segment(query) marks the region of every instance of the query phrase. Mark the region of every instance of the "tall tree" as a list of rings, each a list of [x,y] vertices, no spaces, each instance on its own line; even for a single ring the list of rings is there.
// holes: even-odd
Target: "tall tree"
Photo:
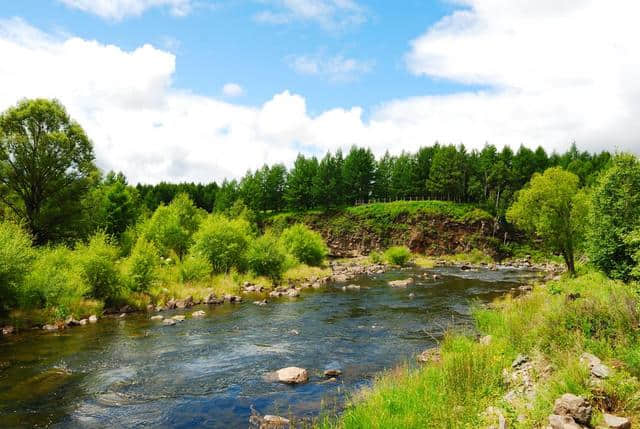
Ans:
[[[57,100],[34,99],[23,100],[0,115],[0,198],[19,217],[25,220],[37,243],[43,243],[49,240],[75,238],[80,230],[78,223],[82,216],[82,200],[96,175],[92,145],[81,126],[70,118],[63,106]]]
[[[370,149],[360,148],[353,146],[344,161],[343,168],[343,172],[345,191],[349,203],[353,203],[357,201],[362,201],[367,202],[371,197],[374,187],[376,170],[375,172],[375,158]]]
[[[562,254],[570,274],[575,275],[574,254],[581,242],[585,228],[588,205],[586,195],[578,192],[580,183],[577,176],[558,167],[547,169],[543,174],[535,174],[527,186],[517,194],[516,200],[507,212],[507,219],[523,229],[539,236],[549,248]]]

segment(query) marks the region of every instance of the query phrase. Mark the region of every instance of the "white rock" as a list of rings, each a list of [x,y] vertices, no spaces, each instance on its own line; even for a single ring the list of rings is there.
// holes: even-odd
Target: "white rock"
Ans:
[[[173,316],[172,318],[174,321],[181,322],[185,320],[187,318],[183,315],[175,315],[177,316]]]
[[[392,287],[406,287],[410,285],[414,284],[415,280],[413,278],[409,278],[404,280],[400,280],[390,281],[389,284]]]
[[[207,314],[204,311],[200,310],[194,312],[190,315],[194,318],[200,318],[205,316]]]
[[[304,383],[308,381],[308,373],[306,369],[295,367],[289,367],[278,370],[276,373],[278,381],[289,384],[299,384]]]
[[[631,429],[631,423],[628,418],[621,417],[605,413],[603,416],[605,422],[608,428],[617,429]]]
[[[150,320],[155,321],[161,321],[165,318],[161,315],[155,315],[150,318]]]
[[[97,316],[93,315],[91,315],[88,320],[89,320],[89,323],[93,324],[98,322],[98,320]]]
[[[176,324],[176,321],[172,319],[164,319],[163,322],[164,325],[168,326],[172,326]]]

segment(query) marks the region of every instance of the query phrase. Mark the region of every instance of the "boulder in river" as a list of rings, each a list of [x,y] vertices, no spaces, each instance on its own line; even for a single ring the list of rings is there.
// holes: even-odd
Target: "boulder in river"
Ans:
[[[170,326],[172,326],[176,324],[176,321],[173,319],[164,319],[163,321],[163,325]]]
[[[300,292],[296,289],[294,288],[287,290],[287,295],[290,297],[298,297],[300,296]]]
[[[207,314],[204,311],[200,310],[192,313],[191,316],[194,318],[200,318],[205,316]]]
[[[400,280],[390,281],[389,284],[392,287],[400,288],[401,287],[406,287],[412,285],[415,281],[412,277],[403,280]]]
[[[155,321],[161,321],[165,318],[161,315],[155,315],[150,318],[150,320]]]
[[[175,321],[180,322],[181,322],[185,320],[187,318],[183,315],[176,315],[171,318]]]
[[[88,320],[91,324],[97,323],[98,319],[97,316],[93,315],[91,315]]]
[[[358,291],[362,288],[359,285],[351,284],[347,286],[346,285],[346,290],[357,291]]]
[[[296,367],[289,367],[278,370],[276,373],[278,380],[283,383],[292,384],[300,384],[304,383],[308,381],[308,374],[307,370],[302,368]]]
[[[15,330],[13,326],[9,325],[2,327],[1,331],[2,335],[8,335],[13,334]]]
[[[56,331],[59,329],[58,325],[54,324],[45,324],[42,329],[46,331]]]
[[[334,369],[328,369],[324,371],[324,376],[327,378],[337,377],[342,375],[342,371],[339,369]]]
[[[83,319],[79,320],[79,326],[84,326],[88,324],[88,319]]]

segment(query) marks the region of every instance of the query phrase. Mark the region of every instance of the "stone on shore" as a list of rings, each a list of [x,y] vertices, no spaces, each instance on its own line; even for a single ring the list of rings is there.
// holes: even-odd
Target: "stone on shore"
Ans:
[[[172,317],[173,320],[177,322],[181,322],[185,320],[187,318],[183,315],[176,315]]]
[[[592,376],[599,379],[605,379],[609,377],[611,372],[610,368],[602,363],[600,359],[594,355],[587,353],[583,353],[580,358],[580,362],[586,364],[589,368]]]
[[[288,367],[278,370],[276,373],[278,380],[283,383],[292,384],[300,384],[308,382],[308,373],[306,369],[295,367]]]
[[[15,332],[15,328],[13,326],[9,325],[2,327],[1,331],[2,335],[9,335],[14,333]]]
[[[168,326],[172,326],[176,324],[176,321],[173,319],[164,319],[163,321],[163,325]]]
[[[584,398],[568,393],[563,395],[555,401],[553,413],[557,415],[564,416],[570,416],[578,423],[588,425],[591,419],[592,413],[592,407]]]
[[[621,417],[610,414],[605,413],[603,416],[607,428],[616,429],[631,429],[631,421],[627,418]]]
[[[45,324],[42,329],[46,331],[56,331],[59,329],[58,325],[52,324]]]
[[[161,315],[155,315],[150,318],[150,320],[155,321],[161,321],[165,318]]]
[[[577,423],[571,416],[565,415],[558,415],[554,414],[549,416],[549,429],[586,429],[586,426]]]
[[[89,320],[89,323],[93,324],[98,322],[98,320],[97,316],[93,315],[91,315],[88,320]]]
[[[432,362],[435,363],[440,362],[441,356],[440,349],[436,347],[428,349],[425,350],[417,356],[417,361],[421,363],[428,363]]]
[[[82,319],[78,322],[80,326],[84,326],[88,324],[88,319]]]

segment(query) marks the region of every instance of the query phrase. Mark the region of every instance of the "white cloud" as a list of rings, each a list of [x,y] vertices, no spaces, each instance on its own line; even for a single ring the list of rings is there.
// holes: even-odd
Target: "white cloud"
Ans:
[[[580,3],[548,19],[538,1],[528,15],[482,1],[463,18],[449,17],[415,41],[408,60],[413,72],[490,85],[490,90],[446,95],[417,97],[385,102],[366,116],[360,107],[330,109],[317,115],[308,114],[305,97],[285,91],[276,95],[261,106],[244,106],[176,89],[171,83],[177,64],[174,55],[147,44],[130,51],[82,38],[48,35],[20,20],[0,21],[0,49],[4,60],[0,64],[0,111],[27,97],[57,97],[94,140],[98,164],[104,169],[122,170],[133,182],[183,181],[208,181],[241,176],[247,169],[281,161],[290,165],[298,152],[319,153],[358,144],[371,147],[377,154],[417,149],[434,141],[464,143],[470,148],[479,148],[486,143],[538,146],[562,151],[575,139],[582,149],[628,149],[640,154],[640,107],[639,54],[631,47],[640,30],[633,22],[634,10],[612,7],[618,14]],[[497,42],[508,36],[522,40],[524,51],[512,48],[507,59],[474,41],[476,37]],[[494,13],[511,22],[507,35],[494,31]],[[568,27],[582,34],[581,41],[573,50],[564,37],[575,39]],[[544,25],[544,32],[526,23],[536,14]],[[601,17],[597,33],[590,26],[593,14]],[[536,44],[518,32],[535,30]],[[566,25],[551,25],[558,19]]]
[[[222,90],[222,94],[227,97],[237,97],[245,95],[246,92],[244,88],[240,85],[236,83],[228,83],[223,86]]]
[[[177,16],[184,16],[190,12],[192,5],[192,0],[57,0],[70,7],[86,12],[91,13],[106,19],[119,20],[131,16],[139,16],[148,9],[159,7],[168,7],[171,13]]]
[[[355,80],[361,75],[370,72],[373,67],[373,62],[369,61],[363,61],[352,58],[346,58],[341,55],[331,57],[327,57],[322,55],[301,55],[299,56],[291,56],[286,59],[289,66],[298,73],[306,75],[311,75],[320,76],[332,82],[349,82]]]
[[[264,10],[256,14],[254,18],[259,22],[274,24],[282,24],[289,23],[293,21],[306,21],[315,22],[329,30],[342,30],[352,26],[361,24],[366,21],[367,15],[366,9],[355,0],[264,0],[263,2],[271,5],[270,9]]]

